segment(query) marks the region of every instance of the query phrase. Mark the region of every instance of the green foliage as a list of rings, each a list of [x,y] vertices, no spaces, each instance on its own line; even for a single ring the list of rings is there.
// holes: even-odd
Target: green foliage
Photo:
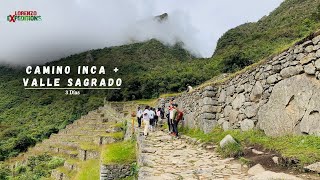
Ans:
[[[224,131],[220,128],[216,128],[211,132],[207,134],[203,133],[203,131],[195,129],[191,129],[185,128],[186,129],[181,129],[182,133],[201,140],[205,142],[213,142],[218,144],[225,136],[229,134],[233,137],[243,146],[260,145],[267,149],[274,150],[280,153],[284,157],[295,159],[299,160],[299,163],[301,167],[307,164],[311,164],[320,160],[320,138],[316,136],[310,136],[312,135],[304,136],[292,135],[288,136],[278,137],[269,137],[265,135],[262,131],[256,131],[254,130],[243,132],[239,130],[232,130]],[[238,147],[230,147],[230,152],[237,152]],[[239,153],[241,149],[239,146]]]
[[[230,143],[228,144],[223,148],[218,148],[218,152],[220,152],[220,154],[224,157],[241,157],[239,156],[243,155],[243,149],[241,145],[242,144],[234,143]]]
[[[51,171],[52,170],[64,164],[64,159],[57,157],[53,157],[49,155],[45,154],[42,155],[29,157],[26,165],[20,165],[14,168],[12,173],[10,170],[4,166],[2,168],[0,165],[0,179],[21,180],[36,180],[44,178],[50,177]]]
[[[4,165],[2,164],[0,164],[0,179],[3,180],[7,180],[9,177],[11,173],[10,169]]]
[[[267,16],[264,17],[255,23],[248,23],[241,25],[226,32],[219,40],[214,55],[212,56],[211,67],[216,66],[217,62],[219,65],[218,69],[223,69],[224,72],[232,72],[244,67],[241,65],[237,65],[233,66],[234,63],[237,64],[242,62],[235,63],[237,61],[244,61],[243,65],[245,65],[256,62],[284,49],[298,40],[303,38],[318,29],[320,24],[320,2],[317,0],[285,0],[281,5]],[[232,56],[240,54],[240,58],[230,58],[230,54]]]
[[[135,141],[121,141],[123,142],[119,142],[111,144],[106,145],[102,152],[102,163],[107,165],[110,164],[130,164],[136,161],[136,145]]]

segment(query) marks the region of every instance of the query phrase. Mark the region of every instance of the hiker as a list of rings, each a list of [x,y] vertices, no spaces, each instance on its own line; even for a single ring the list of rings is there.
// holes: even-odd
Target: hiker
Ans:
[[[154,120],[155,116],[155,113],[152,107],[151,106],[149,113],[150,120],[150,124],[149,127],[152,132],[154,130],[154,126],[155,118]]]
[[[192,92],[193,89],[192,86],[191,87],[188,83],[187,87],[187,91],[185,92]]]
[[[173,110],[174,98],[171,98],[169,102],[168,112],[166,116],[167,116],[167,120],[168,126],[169,134],[171,134],[173,130],[172,126],[172,122],[171,120],[172,116],[171,112],[172,113],[171,111]]]
[[[171,119],[170,118],[172,109],[173,109],[172,105],[169,105],[167,115],[166,113],[168,127],[169,133],[169,134],[172,133]]]
[[[158,121],[161,116],[161,108],[158,108],[156,111],[156,115],[155,119],[156,123],[155,121],[155,126],[159,125],[158,124]]]
[[[148,135],[148,131],[150,122],[150,115],[149,106],[146,106],[144,111],[143,112],[143,120],[145,124],[144,131],[144,136],[147,136]]]
[[[179,133],[178,135],[178,123],[181,122],[179,121],[183,119],[183,112],[178,109],[178,105],[176,104],[174,104],[173,107],[174,108],[173,113],[172,123],[173,125],[173,131],[172,135],[176,137],[178,137]]]
[[[140,107],[138,107],[137,114],[136,112],[138,123],[138,127],[140,128],[141,127],[141,123],[142,113],[143,113]]]
[[[164,116],[165,112],[164,109],[164,105],[161,109],[160,107],[160,113],[161,119],[165,119]]]

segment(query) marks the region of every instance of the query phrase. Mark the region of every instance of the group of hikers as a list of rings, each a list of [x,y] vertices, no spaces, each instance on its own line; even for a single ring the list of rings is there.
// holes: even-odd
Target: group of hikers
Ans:
[[[168,126],[168,130],[170,135],[178,138],[179,137],[178,128],[178,124],[182,119],[183,121],[183,113],[182,111],[178,109],[178,104],[174,103],[174,98],[172,98],[169,103],[168,109],[167,107],[165,110],[165,106],[157,108],[157,109],[153,108],[147,105],[143,111],[139,106],[136,115],[137,115],[138,125],[139,129],[140,128],[143,121],[144,125],[144,130],[143,132],[144,136],[148,136],[150,129],[150,131],[154,131],[158,124],[160,118],[163,122],[164,121],[166,116]]]

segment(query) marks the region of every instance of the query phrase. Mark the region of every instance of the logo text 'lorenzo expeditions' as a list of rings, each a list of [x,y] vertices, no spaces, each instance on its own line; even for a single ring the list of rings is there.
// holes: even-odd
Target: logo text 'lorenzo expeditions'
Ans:
[[[7,16],[7,21],[11,22],[15,23],[13,22],[20,21],[41,21],[42,19],[40,15],[38,15],[37,11],[16,11],[12,14]]]

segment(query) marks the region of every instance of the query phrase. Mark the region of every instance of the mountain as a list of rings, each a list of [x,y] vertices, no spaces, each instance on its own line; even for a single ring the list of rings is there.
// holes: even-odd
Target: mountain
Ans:
[[[248,23],[241,25],[226,32],[219,40],[215,51],[211,59],[212,61],[211,65],[215,66],[218,62],[218,68],[225,72],[230,72],[238,70],[250,64],[258,61],[282,50],[288,47],[298,40],[319,29],[320,25],[320,0],[285,0],[282,4],[267,16],[261,18],[258,22],[252,23]]]
[[[0,66],[0,161],[8,157],[17,155],[36,143],[56,132],[88,112],[102,105],[104,98],[111,101],[116,101],[158,97],[159,93],[172,92],[185,90],[187,84],[195,85],[204,81],[209,75],[210,71],[202,68],[208,62],[207,59],[196,59],[178,44],[171,47],[167,46],[156,40],[153,39],[146,42],[137,43],[115,47],[92,50],[78,54],[73,55],[59,60],[44,64],[43,66],[70,66],[72,70],[77,66],[104,66],[107,72],[112,72],[116,66],[119,70],[117,78],[122,78],[123,82],[121,90],[81,90],[81,95],[78,96],[66,95],[63,90],[24,90],[22,79],[28,77],[25,72],[25,68],[14,69],[8,67]],[[72,73],[69,75],[59,75],[62,81],[68,78],[80,78],[84,79],[85,75],[79,75]],[[46,75],[38,76],[34,75],[30,77],[54,78],[57,75]],[[95,75],[94,78],[101,78],[109,75]],[[93,75],[88,75],[85,77],[93,77]]]
[[[219,40],[214,55],[207,59],[198,59],[182,48],[181,42],[171,46],[167,46],[154,39],[148,41],[126,45],[93,50],[73,55],[44,65],[55,65],[75,67],[85,65],[105,66],[108,72],[112,72],[113,68],[117,67],[120,71],[116,74],[124,81],[120,90],[82,90],[80,96],[66,96],[62,90],[25,90],[21,79],[26,76],[24,68],[17,69],[1,66],[0,71],[0,161],[16,155],[55,132],[71,123],[82,115],[102,105],[104,98],[111,101],[117,101],[152,98],[156,98],[162,93],[184,91],[187,84],[194,86],[224,72],[233,72],[282,50],[317,29],[320,24],[320,0],[286,0],[275,10],[255,23],[247,23],[226,32]],[[155,18],[159,23],[169,18],[168,14],[164,14]],[[70,78],[64,74],[63,79]],[[77,77],[74,73],[69,77]],[[102,74],[98,78],[103,78]]]

